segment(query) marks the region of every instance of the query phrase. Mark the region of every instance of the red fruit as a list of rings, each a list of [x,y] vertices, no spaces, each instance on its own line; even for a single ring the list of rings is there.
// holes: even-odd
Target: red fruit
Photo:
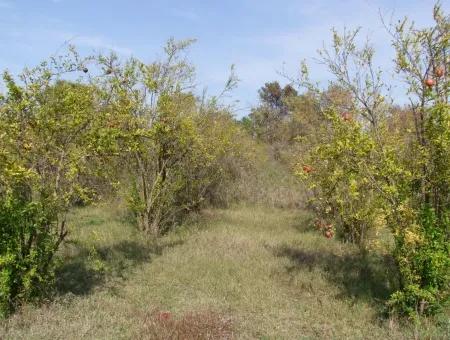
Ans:
[[[439,78],[443,76],[445,72],[444,73],[444,69],[443,67],[440,67],[436,68],[435,72],[435,76]]]
[[[317,219],[315,222],[316,229],[318,230],[322,230],[325,226],[325,222],[323,220]]]
[[[430,78],[429,78],[424,81],[426,82],[424,82],[426,86],[431,87],[435,85],[435,80],[434,80]]]
[[[344,111],[346,112],[342,112],[341,115],[341,116],[344,121],[348,121],[352,120],[352,116],[351,113]]]
[[[309,173],[313,171],[313,168],[311,166],[307,165],[303,165],[303,170],[305,173]]]

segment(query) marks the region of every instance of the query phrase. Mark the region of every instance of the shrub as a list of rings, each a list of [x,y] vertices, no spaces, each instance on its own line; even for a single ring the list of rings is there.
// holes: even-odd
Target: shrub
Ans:
[[[450,276],[450,246],[447,240],[447,229],[450,224],[449,211],[445,212],[443,218],[438,218],[432,208],[428,205],[423,207],[419,213],[415,230],[408,229],[396,237],[396,243],[395,256],[398,262],[402,280],[402,289],[392,295],[388,304],[393,312],[409,315],[413,317],[418,314],[433,314],[441,309],[448,299]]]
[[[147,64],[133,58],[120,65],[116,57],[100,58],[99,63],[105,67],[113,67],[112,75],[105,81],[100,77],[97,84],[107,98],[115,137],[114,141],[120,161],[126,168],[123,181],[126,186],[131,183],[128,201],[142,231],[156,237],[178,223],[187,213],[198,208],[207,201],[218,201],[223,185],[233,178],[233,158],[238,164],[241,157],[239,147],[240,129],[227,110],[218,104],[218,98],[198,100],[192,92],[194,85],[194,69],[183,56],[192,41],[175,41],[170,39],[165,48],[165,56],[162,60]],[[233,87],[234,79],[232,76],[227,83],[225,91]]]
[[[27,202],[13,194],[0,200],[0,230],[2,237],[0,241],[0,316],[6,316],[11,311],[22,301],[33,301],[45,294],[53,280],[54,266],[53,257],[64,235],[55,233],[56,219],[52,210],[37,202]]]
[[[72,56],[55,58],[41,64],[33,69],[25,69],[16,81],[8,72],[3,76],[7,91],[0,99],[0,229],[2,237],[0,241],[0,304],[1,314],[6,315],[22,302],[36,300],[52,286],[54,255],[67,235],[66,222],[66,213],[76,200],[88,201],[94,197],[94,191],[83,178],[98,176],[96,160],[99,156],[99,146],[103,141],[100,133],[103,117],[101,106],[96,106],[97,92],[92,86],[83,84],[81,80],[75,82],[63,81],[62,76],[69,72],[78,72],[83,62],[76,54]]]
[[[322,60],[336,77],[338,85],[351,94],[351,109],[337,114],[335,108],[321,109],[322,121],[318,127],[318,137],[307,151],[296,171],[310,186],[319,217],[328,218],[337,224],[337,228],[346,238],[364,245],[365,231],[385,226],[389,228],[395,241],[394,255],[401,278],[401,289],[393,294],[388,304],[393,311],[413,318],[419,314],[432,314],[448,301],[449,248],[448,243],[448,212],[450,208],[450,118],[448,100],[448,77],[445,71],[449,64],[446,56],[449,46],[448,34],[449,20],[437,5],[434,12],[435,27],[418,30],[405,19],[392,32],[394,46],[397,53],[397,69],[406,82],[412,105],[406,109],[409,115],[403,124],[398,125],[400,110],[396,109],[385,100],[382,73],[373,66],[374,49],[367,44],[359,50],[355,41],[358,31],[346,32],[342,36],[335,32],[332,51],[325,50],[321,51]],[[320,97],[322,93],[304,78],[304,84]]]
[[[297,174],[309,183],[310,190],[314,193],[309,202],[314,206],[319,218],[337,223],[338,230],[347,241],[356,243],[363,248],[367,245],[369,233],[383,227],[383,213],[380,209],[376,194],[364,170],[373,154],[374,142],[372,138],[364,132],[360,124],[354,121],[350,122],[344,121],[341,116],[331,109],[326,113],[325,118],[328,122],[327,137],[310,151],[309,156],[304,158]]]

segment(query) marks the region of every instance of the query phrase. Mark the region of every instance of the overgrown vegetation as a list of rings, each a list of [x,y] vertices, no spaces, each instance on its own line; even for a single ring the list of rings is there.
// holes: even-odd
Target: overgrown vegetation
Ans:
[[[44,63],[32,70],[27,70],[20,76],[21,85],[8,73],[3,74],[8,91],[1,99],[0,112],[0,148],[1,152],[0,167],[0,224],[2,239],[0,246],[0,270],[1,282],[0,297],[1,315],[6,314],[22,301],[26,301],[41,296],[52,281],[54,262],[54,255],[67,235],[65,214],[78,198],[88,202],[93,196],[92,187],[82,181],[83,176],[96,177],[94,163],[98,153],[96,148],[102,121],[102,114],[94,105],[95,88],[79,83],[70,83],[57,79],[53,81],[53,72],[66,72],[73,68],[74,64],[52,60],[50,64]]]
[[[311,80],[305,63],[298,79],[287,74],[288,85],[268,81],[259,91],[260,103],[239,122],[233,115],[233,107],[223,104],[222,97],[238,84],[233,68],[220,96],[197,95],[195,71],[186,54],[193,41],[167,41],[162,58],[147,64],[133,57],[124,61],[115,54],[81,57],[73,46],[66,55],[54,57],[15,77],[6,71],[3,76],[6,92],[0,96],[0,314],[5,319],[30,304],[70,293],[77,295],[90,293],[93,287],[110,284],[117,290],[122,283],[140,291],[120,314],[121,322],[135,313],[144,326],[94,332],[92,336],[121,336],[149,338],[231,338],[236,334],[250,337],[299,335],[293,329],[314,337],[348,337],[355,326],[359,336],[398,337],[443,334],[441,316],[448,312],[450,272],[450,177],[449,44],[450,19],[437,4],[434,8],[434,27],[418,29],[406,19],[395,25],[385,24],[397,55],[395,65],[411,104],[398,107],[390,96],[383,70],[374,65],[375,50],[369,43],[359,44],[360,30],[333,32],[333,46],[319,50],[319,57],[334,79],[325,90]],[[354,304],[363,312],[363,322],[356,326],[346,315],[335,316],[330,327],[314,308],[299,305],[318,304],[325,310],[344,310],[350,314]],[[114,233],[109,245],[96,243],[97,232],[107,233],[106,222],[97,219],[104,214]],[[311,319],[295,319],[301,311],[313,313],[323,324],[311,328]],[[280,312],[284,304],[290,308],[285,319],[271,320],[271,308]],[[219,216],[200,228],[192,219],[202,220],[201,212]],[[252,289],[265,298],[259,303],[243,299]],[[8,335],[28,337],[14,326],[1,325]],[[87,210],[99,214],[84,224],[77,221]],[[196,298],[199,293],[203,303],[184,304],[174,300]],[[172,280],[192,282],[185,293]],[[145,279],[131,269],[138,265],[148,274]],[[152,304],[151,310],[139,305],[140,298]],[[202,295],[203,284],[217,294]],[[273,325],[261,331],[256,328],[266,322]],[[105,213],[107,203],[118,215]],[[165,250],[183,244],[181,252]],[[250,325],[241,320],[250,317],[257,325]],[[231,284],[214,288],[220,280]],[[176,314],[158,308],[176,308]],[[50,336],[57,334],[40,330],[39,334]],[[379,324],[373,325],[373,319],[383,316]],[[156,258],[162,263],[154,267],[151,262]],[[275,320],[287,327],[280,331]],[[286,324],[294,319],[297,329]],[[129,280],[131,274],[137,277],[135,283]],[[311,233],[313,225],[321,234]],[[195,285],[201,292],[190,291]],[[343,321],[353,327],[338,325]]]
[[[346,32],[341,36],[335,31],[332,50],[325,49],[320,52],[322,60],[336,79],[334,84],[348,97],[344,107],[333,104],[320,107],[321,121],[317,127],[316,135],[298,167],[297,174],[308,183],[313,193],[313,203],[318,213],[318,225],[325,225],[326,237],[332,237],[334,228],[347,240],[357,243],[365,251],[378,242],[378,236],[383,228],[389,228],[395,241],[394,255],[400,275],[400,289],[392,295],[388,303],[391,312],[416,317],[421,314],[433,314],[448,302],[450,262],[448,241],[449,213],[450,119],[448,85],[449,19],[437,5],[434,12],[435,27],[418,30],[405,19],[392,29],[393,44],[397,52],[396,69],[404,77],[411,105],[405,108],[407,115],[393,106],[387,98],[387,88],[383,81],[382,71],[376,68],[373,61],[375,50],[368,44],[358,49],[356,40],[358,31]],[[320,100],[321,92],[310,83],[305,68],[301,82]]]
[[[196,211],[206,203],[225,204],[229,201],[225,188],[239,177],[241,167],[246,167],[251,140],[243,133],[226,108],[219,105],[217,98],[196,98],[193,93],[194,69],[182,55],[191,42],[177,42],[170,40],[165,49],[166,58],[147,65],[133,58],[121,64],[116,55],[80,57],[72,47],[68,55],[52,59],[31,70],[26,69],[17,80],[8,73],[3,74],[7,92],[1,98],[0,112],[1,144],[0,182],[1,208],[0,226],[3,237],[0,250],[1,276],[0,303],[2,315],[6,315],[22,302],[43,296],[53,279],[54,255],[67,236],[66,215],[75,204],[85,204],[123,192],[122,197],[127,200],[141,230],[156,238],[181,221],[189,212]],[[235,86],[232,74],[224,92]],[[68,74],[77,80],[66,80]]]
[[[240,147],[238,140],[246,141],[243,135],[225,107],[220,107],[216,98],[196,98],[192,92],[194,88],[194,69],[185,58],[184,53],[192,42],[188,41],[177,42],[170,40],[166,45],[164,59],[147,65],[133,58],[121,65],[116,56],[105,57],[101,56],[97,60],[105,70],[106,78],[102,77],[98,78],[98,83],[108,104],[111,130],[107,132],[116,136],[113,142],[119,163],[127,169],[123,179],[126,184],[131,183],[131,191],[128,196],[128,200],[142,230],[156,237],[181,220],[189,211],[198,210],[204,200],[220,201],[221,187],[228,185],[237,176],[235,168],[244,164],[246,150]],[[229,91],[234,85],[235,79],[232,73],[224,91]]]
[[[224,209],[209,209],[197,216],[193,216],[175,231],[161,237],[158,245],[148,243],[147,238],[125,219],[127,209],[108,204],[75,209],[68,217],[72,240],[61,247],[64,265],[58,272],[58,293],[54,302],[45,304],[39,308],[27,305],[9,319],[0,321],[0,333],[4,339],[116,338],[166,339],[175,334],[183,338],[208,339],[207,334],[213,337],[256,339],[261,338],[364,338],[377,339],[446,338],[448,334],[448,321],[444,315],[436,319],[422,318],[416,326],[395,318],[388,320],[379,317],[384,301],[395,288],[395,266],[390,257],[373,253],[367,258],[362,257],[356,245],[344,245],[338,240],[324,238],[308,225],[309,214],[295,209],[237,206]]]

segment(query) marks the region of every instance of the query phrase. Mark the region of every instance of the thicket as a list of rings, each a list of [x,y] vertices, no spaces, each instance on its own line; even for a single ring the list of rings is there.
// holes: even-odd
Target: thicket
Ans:
[[[303,67],[299,83],[307,88],[316,105],[317,119],[312,137],[301,138],[304,149],[297,167],[297,174],[309,186],[311,194],[310,203],[317,215],[316,226],[330,239],[336,232],[346,240],[358,244],[364,253],[380,246],[384,229],[390,231],[395,243],[392,253],[396,261],[400,277],[399,290],[393,293],[388,303],[390,312],[407,315],[412,318],[422,314],[433,314],[448,303],[450,262],[449,234],[450,192],[450,132],[449,89],[449,35],[450,21],[437,4],[434,10],[435,26],[418,30],[406,19],[393,26],[387,25],[396,54],[396,70],[403,80],[410,103],[403,108],[394,106],[389,97],[388,86],[382,71],[374,66],[375,49],[368,43],[358,46],[358,31],[333,32],[333,46],[320,51],[321,60],[335,78],[329,91],[322,91],[309,81],[307,67]],[[337,91],[341,100],[324,100],[332,92]]]
[[[293,170],[309,190],[308,205],[316,216],[314,224],[327,239],[337,235],[345,242],[356,243],[364,256],[373,251],[390,252],[396,261],[400,279],[398,291],[394,292],[387,304],[390,313],[406,315],[412,318],[435,313],[448,303],[450,271],[449,221],[450,207],[450,124],[448,71],[450,67],[449,18],[437,4],[433,12],[435,23],[434,27],[418,29],[407,18],[394,25],[385,25],[392,38],[392,45],[396,53],[395,69],[410,104],[402,107],[394,104],[383,70],[375,66],[375,50],[368,41],[360,40],[360,30],[346,30],[341,34],[333,29],[333,46],[319,50],[319,60],[335,78],[325,90],[310,80],[307,66],[303,62],[298,79],[285,74],[290,83],[283,88],[278,82],[266,83],[259,92],[261,102],[242,123],[255,138],[269,144],[275,157]],[[292,85],[297,85],[303,92],[297,92]]]
[[[266,83],[259,92],[260,104],[240,123],[234,119],[231,108],[221,104],[221,97],[196,96],[195,70],[185,53],[193,41],[168,41],[161,59],[147,64],[133,57],[124,61],[114,54],[82,57],[71,47],[67,55],[51,58],[32,69],[25,69],[17,78],[5,71],[3,78],[6,92],[0,96],[0,303],[0,315],[6,316],[23,302],[38,300],[49,293],[54,277],[56,253],[67,236],[66,215],[73,206],[118,196],[125,200],[140,230],[155,239],[180,223],[190,213],[208,205],[227,205],[237,199],[283,207],[299,207],[303,202],[303,190],[293,178],[294,173],[309,189],[308,205],[316,215],[315,225],[328,239],[338,235],[344,241],[358,244],[363,254],[383,248],[395,257],[400,279],[399,288],[388,301],[389,312],[413,317],[437,313],[449,301],[450,263],[449,251],[450,197],[449,27],[450,20],[437,5],[434,11],[435,26],[419,30],[406,19],[388,28],[396,54],[396,71],[403,81],[410,104],[402,107],[394,105],[383,73],[374,63],[375,51],[369,43],[358,44],[359,30],[333,33],[333,45],[320,51],[320,59],[335,78],[325,90],[310,81],[306,65],[302,66],[300,78],[283,87],[277,82]],[[232,90],[237,80],[232,72],[222,94]],[[393,249],[385,246],[386,230],[393,241]],[[294,85],[306,90],[299,93]]]
[[[232,197],[228,189],[239,176],[242,168],[250,166],[245,141],[247,136],[234,119],[226,106],[220,105],[220,97],[197,97],[194,93],[195,70],[184,55],[191,42],[170,40],[164,50],[164,59],[147,64],[133,58],[121,62],[115,54],[81,57],[72,46],[67,55],[54,57],[32,69],[25,69],[17,78],[5,71],[3,77],[7,92],[0,97],[0,263],[0,315],[5,316],[23,302],[37,300],[49,292],[54,277],[55,255],[67,236],[66,215],[70,208],[77,204],[88,204],[111,195],[120,195],[127,200],[140,228],[153,237],[157,237],[181,221],[190,212],[208,204],[227,204]],[[234,87],[235,79],[232,74],[225,87],[224,93]]]

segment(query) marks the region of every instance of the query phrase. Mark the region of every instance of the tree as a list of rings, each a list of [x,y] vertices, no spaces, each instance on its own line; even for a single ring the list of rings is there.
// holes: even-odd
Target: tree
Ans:
[[[82,68],[82,62],[76,54],[72,57],[53,59],[31,70],[25,70],[20,76],[20,82],[16,81],[8,72],[3,75],[8,93],[1,97],[0,110],[0,201],[0,230],[2,237],[0,244],[0,313],[6,315],[22,302],[39,298],[51,287],[54,265],[54,255],[68,234],[66,223],[66,213],[76,199],[91,200],[94,192],[80,180],[81,176],[95,169],[92,165],[98,155],[97,147],[102,123],[103,110],[97,104],[97,93],[95,88],[89,85],[83,85],[81,81],[71,82],[61,80],[62,75],[68,72],[79,72]]]
[[[449,294],[447,282],[450,264],[448,243],[450,135],[447,75],[449,42],[448,38],[449,20],[437,5],[434,11],[435,27],[418,30],[406,20],[401,22],[392,31],[393,45],[397,53],[397,71],[404,76],[412,104],[403,112],[389,104],[381,71],[373,66],[374,49],[367,43],[360,49],[355,41],[358,31],[346,32],[341,36],[334,30],[332,49],[321,51],[322,60],[336,79],[337,85],[351,95],[352,103],[346,111],[342,111],[341,104],[333,105],[324,111],[325,122],[318,126],[316,141],[302,159],[297,172],[310,186],[314,194],[313,200],[321,218],[331,220],[346,238],[357,242],[365,251],[368,232],[376,236],[377,229],[387,226],[391,230],[395,243],[394,255],[400,274],[400,289],[392,295],[389,304],[393,311],[413,317],[419,314],[432,314],[447,301]],[[398,113],[413,115],[393,130],[393,124],[399,120]],[[320,97],[320,91],[304,78],[302,84]]]
[[[141,230],[155,238],[180,222],[187,213],[198,208],[208,197],[213,195],[212,188],[227,175],[226,170],[222,167],[221,160],[232,155],[238,144],[236,136],[239,130],[236,124],[226,112],[217,103],[217,98],[199,100],[194,95],[194,67],[185,59],[185,52],[193,42],[169,40],[164,50],[166,55],[162,60],[147,64],[133,58],[121,65],[115,56],[98,58],[104,70],[112,70],[107,77],[98,79],[98,83],[110,108],[114,123],[115,141],[121,162],[127,169],[124,182],[127,186],[131,182],[131,191],[128,198],[130,206],[136,217]],[[226,86],[226,90],[234,86],[232,77]]]
[[[249,116],[252,122],[253,132],[259,138],[269,143],[273,143],[283,137],[281,132],[284,120],[289,119],[289,100],[297,96],[297,91],[289,84],[282,88],[276,80],[275,82],[267,83],[259,90],[259,95],[261,104],[257,108],[253,109]]]

